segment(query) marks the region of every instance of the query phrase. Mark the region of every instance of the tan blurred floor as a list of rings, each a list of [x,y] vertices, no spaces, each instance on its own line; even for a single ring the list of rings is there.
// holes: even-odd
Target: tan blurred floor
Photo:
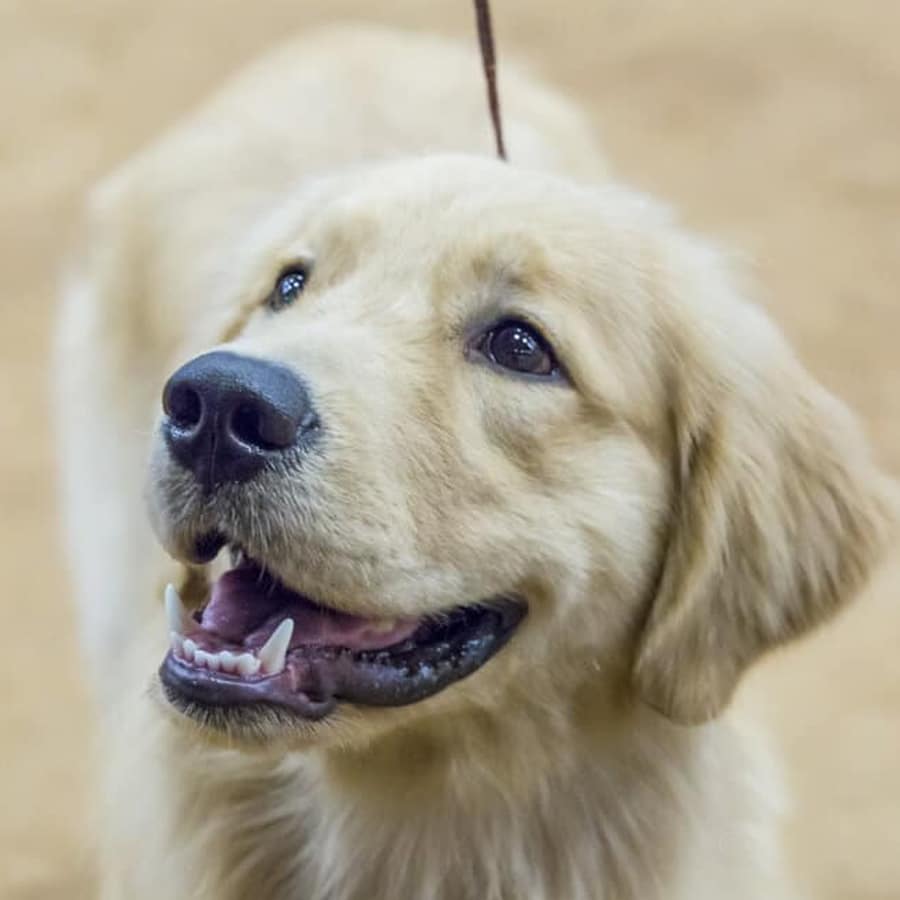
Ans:
[[[886,464],[900,472],[900,54],[900,4],[895,0],[757,0],[749,4],[716,0],[494,0],[502,49],[522,52],[591,110],[619,172],[676,203],[689,221],[727,239],[755,260],[772,309],[814,370],[863,414]],[[73,645],[73,625],[54,530],[50,429],[45,401],[48,332],[55,304],[54,281],[78,197],[86,183],[134,150],[239,64],[283,34],[328,19],[358,17],[470,35],[469,0],[383,0],[375,14],[365,0],[190,0],[0,0],[0,335],[0,377],[6,399],[0,423],[0,542],[5,584],[0,687],[0,897],[58,900],[92,896],[86,850],[88,724]],[[895,560],[843,622],[756,672],[745,699],[770,719],[787,757],[796,803],[788,835],[789,849],[816,900],[898,900],[900,889],[900,565]]]

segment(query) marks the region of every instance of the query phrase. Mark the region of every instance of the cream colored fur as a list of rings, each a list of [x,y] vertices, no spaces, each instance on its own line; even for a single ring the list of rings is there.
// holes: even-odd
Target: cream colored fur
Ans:
[[[780,789],[757,739],[722,714],[741,674],[760,654],[827,619],[861,584],[886,537],[890,486],[877,474],[848,414],[809,378],[760,311],[745,301],[713,249],[683,232],[663,209],[609,180],[587,127],[561,98],[506,66],[502,84],[512,166],[493,161],[478,62],[471,53],[436,40],[361,28],[326,31],[288,45],[243,75],[195,116],[103,183],[92,196],[83,250],[73,263],[60,332],[59,405],[69,536],[86,654],[104,719],[104,900],[300,900],[767,900],[787,896],[776,850]],[[149,689],[167,644],[160,595],[170,579],[198,603],[207,575],[174,562],[196,530],[187,517],[194,491],[155,436],[161,386],[180,361],[222,344],[294,366],[312,383],[335,440],[325,461],[249,488],[242,502],[268,509],[255,546],[285,581],[350,611],[391,616],[434,611],[514,588],[529,598],[529,618],[508,646],[477,673],[418,705],[392,710],[340,709],[322,724],[300,730],[272,727],[254,739],[218,734],[182,719]],[[570,385],[524,385],[466,359],[462,336],[472,320],[512,308],[541,322],[568,370]],[[309,291],[275,319],[259,303],[286,261],[315,256]]]

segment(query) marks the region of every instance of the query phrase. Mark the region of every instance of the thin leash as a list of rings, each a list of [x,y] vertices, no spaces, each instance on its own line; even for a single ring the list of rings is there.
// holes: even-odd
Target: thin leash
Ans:
[[[495,45],[491,20],[489,0],[474,0],[480,48],[487,89],[488,101],[495,139],[497,156],[506,162],[507,156],[504,141],[496,74],[496,60]]]

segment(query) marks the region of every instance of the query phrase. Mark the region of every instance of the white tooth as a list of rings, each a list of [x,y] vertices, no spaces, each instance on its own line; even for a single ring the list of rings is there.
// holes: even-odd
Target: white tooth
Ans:
[[[174,631],[169,634],[171,651],[176,655],[181,655],[183,651],[183,637]]]
[[[206,663],[207,668],[211,671],[219,671],[221,665],[220,661],[219,654],[214,654],[207,654]]]
[[[237,672],[242,676],[248,676],[256,674],[260,667],[260,662],[251,653],[242,653],[237,660]]]
[[[189,661],[193,661],[198,650],[198,645],[192,639],[185,639],[182,645],[185,658]]]
[[[395,629],[397,625],[397,619],[385,619],[383,620],[377,620],[371,623],[370,629],[378,633],[386,633]]]
[[[220,653],[218,657],[222,671],[230,673],[234,673],[236,671],[237,659],[236,655],[229,651],[225,650]]]
[[[168,584],[165,589],[165,605],[168,624],[170,631],[183,636],[188,629],[190,622],[190,617],[182,602],[180,596],[175,588],[172,584]]]
[[[199,649],[195,653],[194,660],[195,664],[201,667],[208,666],[209,662],[213,655]]]
[[[257,653],[257,657],[260,662],[262,671],[266,674],[277,674],[284,669],[288,647],[294,630],[294,619],[286,618],[278,626],[262,648]]]

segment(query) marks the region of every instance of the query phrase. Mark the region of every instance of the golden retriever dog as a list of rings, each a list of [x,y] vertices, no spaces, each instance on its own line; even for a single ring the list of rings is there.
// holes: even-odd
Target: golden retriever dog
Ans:
[[[859,588],[890,533],[892,485],[877,471],[849,414],[806,373],[761,311],[746,299],[717,252],[649,200],[609,179],[588,127],[570,105],[518,69],[502,72],[510,165],[493,158],[479,62],[474,52],[436,39],[345,26],[295,41],[240,76],[202,110],[100,185],[90,200],[85,240],[71,267],[60,333],[58,381],[67,518],[85,650],[102,714],[103,897],[107,900],[766,900],[787,895],[777,856],[778,782],[754,733],[723,714],[742,674],[760,655],[825,621]]]

